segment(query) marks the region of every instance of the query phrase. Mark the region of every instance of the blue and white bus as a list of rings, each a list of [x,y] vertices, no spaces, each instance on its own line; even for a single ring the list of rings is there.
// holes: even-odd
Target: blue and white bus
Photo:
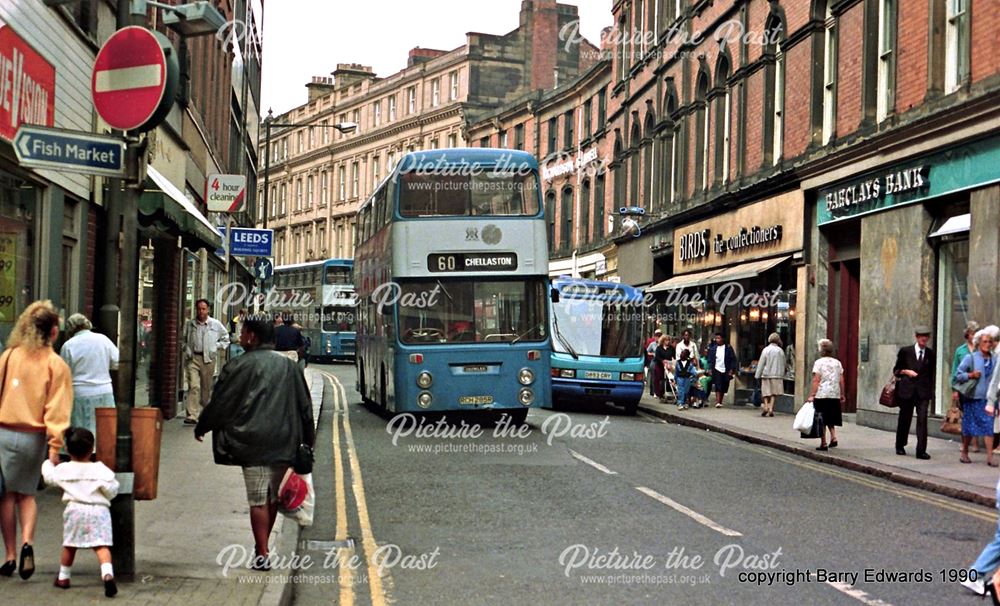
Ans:
[[[272,279],[274,291],[268,298],[267,313],[291,313],[302,327],[303,335],[309,338],[310,346],[308,353],[310,360],[325,361],[354,358],[355,348],[356,301],[353,280],[353,261],[349,259],[329,259],[321,261],[275,267]],[[301,304],[305,301],[311,302],[307,307]]]
[[[357,387],[364,399],[393,412],[492,410],[509,414],[515,422],[523,422],[530,407],[548,405],[550,385],[547,278],[548,254],[546,225],[540,196],[537,159],[525,152],[485,149],[451,149],[409,153],[403,157],[358,213],[355,281],[359,302]]]
[[[616,283],[561,277],[552,281],[553,297],[551,320],[552,344],[552,397],[554,404],[563,405],[572,402],[607,402],[624,407],[628,414],[635,414],[644,390],[644,367],[645,355],[642,345],[643,313],[643,292],[630,286]]]

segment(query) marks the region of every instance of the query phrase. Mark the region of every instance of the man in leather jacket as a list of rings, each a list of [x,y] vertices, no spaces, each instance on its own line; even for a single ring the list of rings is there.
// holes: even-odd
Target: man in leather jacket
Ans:
[[[268,539],[276,519],[278,487],[285,473],[294,460],[300,444],[314,445],[315,437],[311,396],[303,374],[294,362],[274,351],[274,327],[270,319],[248,317],[243,323],[239,341],[246,353],[230,362],[223,368],[210,400],[199,419],[193,435],[201,442],[205,434],[212,432],[215,464],[242,466],[246,486],[251,524],[255,542],[254,568],[267,569]]]

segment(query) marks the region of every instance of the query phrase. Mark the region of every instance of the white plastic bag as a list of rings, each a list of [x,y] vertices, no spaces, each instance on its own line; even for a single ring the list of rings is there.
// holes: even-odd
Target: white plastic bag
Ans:
[[[793,429],[802,433],[807,433],[811,431],[814,423],[815,413],[815,409],[812,402],[807,401],[797,413],[793,422]]]
[[[280,513],[297,522],[300,526],[305,527],[311,526],[313,523],[315,504],[315,493],[311,473],[299,476],[308,488],[305,497],[298,506],[290,509],[283,506],[283,504],[279,499],[279,504],[278,509]],[[289,476],[296,475],[290,468],[286,474],[286,480],[282,482],[282,488],[278,489],[280,494]]]

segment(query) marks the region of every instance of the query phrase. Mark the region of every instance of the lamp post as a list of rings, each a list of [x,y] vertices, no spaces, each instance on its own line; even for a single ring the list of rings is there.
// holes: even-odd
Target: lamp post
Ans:
[[[267,230],[270,210],[269,203],[269,184],[270,162],[272,154],[271,149],[271,137],[272,127],[287,128],[293,128],[309,126],[323,128],[333,128],[344,134],[349,134],[358,131],[358,124],[353,122],[345,122],[330,124],[302,124],[280,123],[274,122],[273,111],[269,108],[268,115],[264,120],[265,128],[265,156],[264,179],[264,194],[263,198],[264,204],[263,228]]]

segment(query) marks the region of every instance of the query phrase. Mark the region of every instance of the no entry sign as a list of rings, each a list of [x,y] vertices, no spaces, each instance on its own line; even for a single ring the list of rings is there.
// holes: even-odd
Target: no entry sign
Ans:
[[[95,61],[92,77],[92,94],[95,107],[101,118],[113,128],[126,131],[146,131],[156,127],[169,111],[174,101],[179,71],[176,55],[169,41],[160,34],[141,27],[133,26],[124,28],[114,33],[101,48]]]

